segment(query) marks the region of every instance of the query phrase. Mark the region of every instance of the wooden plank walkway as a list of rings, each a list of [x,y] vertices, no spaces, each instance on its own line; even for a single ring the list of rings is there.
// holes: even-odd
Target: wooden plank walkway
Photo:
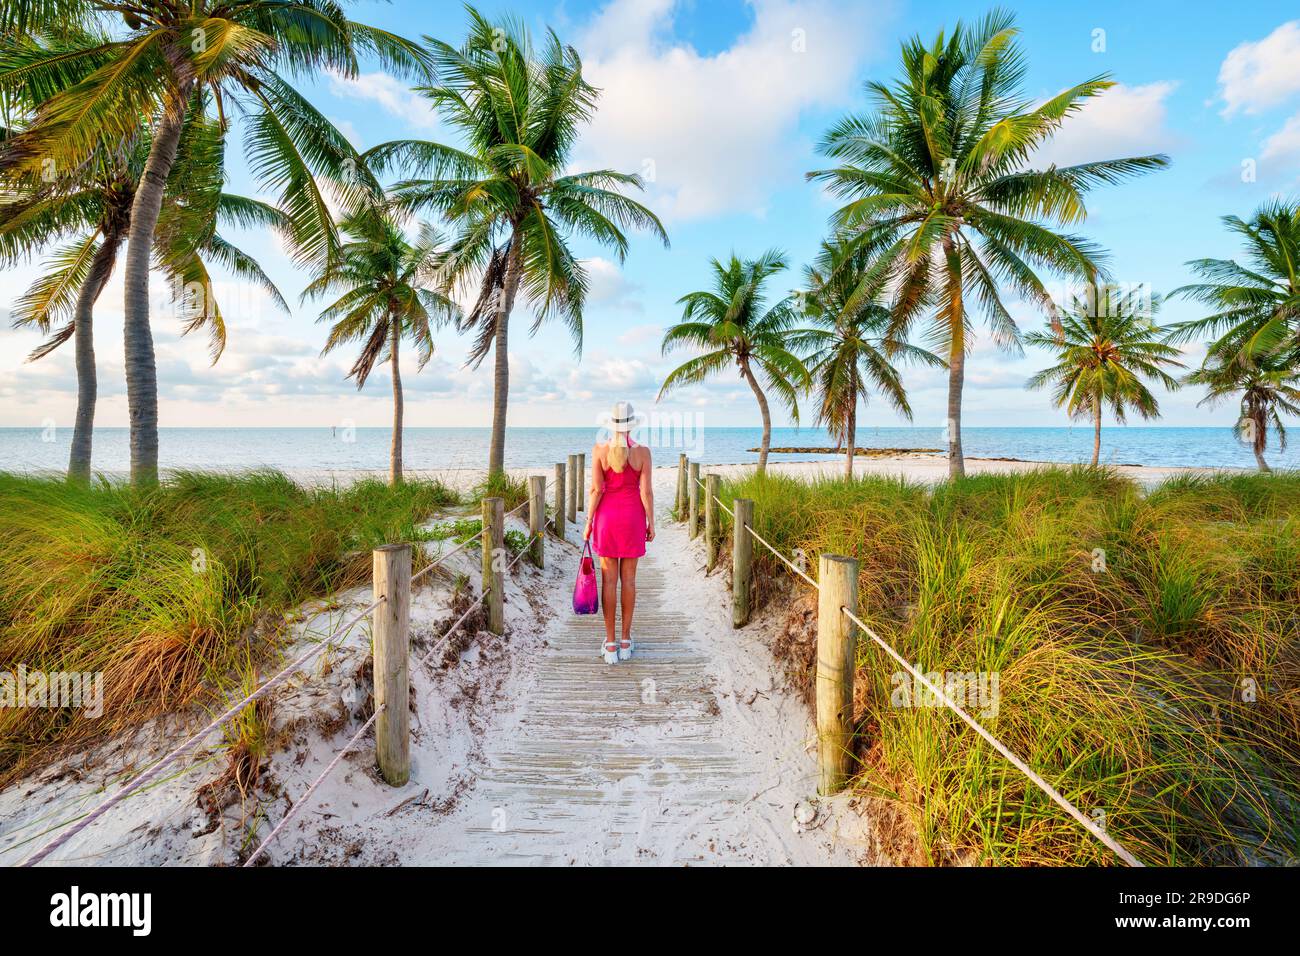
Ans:
[[[638,645],[633,660],[606,666],[597,653],[603,637],[603,617],[568,614],[552,628],[549,644],[538,661],[534,687],[518,705],[512,727],[489,735],[469,803],[438,829],[463,831],[442,845],[450,849],[437,862],[546,865],[597,864],[707,864],[854,863],[862,848],[838,839],[830,829],[799,834],[792,826],[794,801],[815,791],[813,758],[803,750],[809,728],[800,702],[786,699],[782,716],[800,726],[764,740],[752,734],[753,715],[737,715],[739,688],[717,686],[731,676],[712,659],[713,641],[736,641],[722,580],[703,582],[718,607],[710,614],[682,599],[681,574],[699,574],[700,550],[667,518],[639,569],[637,607],[633,633]],[[796,752],[768,753],[774,745]]]

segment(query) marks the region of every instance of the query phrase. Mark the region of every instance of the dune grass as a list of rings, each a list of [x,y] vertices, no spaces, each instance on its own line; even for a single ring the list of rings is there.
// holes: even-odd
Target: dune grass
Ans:
[[[998,673],[1000,700],[983,724],[1147,864],[1182,865],[1296,861],[1300,836],[1300,475],[1180,478],[1149,493],[1109,471],[1077,468],[967,478],[931,488],[883,478],[803,482],[774,474],[726,484],[722,498],[754,498],[757,531],[786,553],[802,548],[815,571],[819,552],[850,554],[860,561],[860,607],[866,623],[923,672]],[[865,638],[859,645],[855,715],[861,737],[859,788],[902,815],[903,862],[1010,864],[1112,864],[1116,858],[944,708],[899,705],[897,666]],[[787,663],[808,688],[813,672],[812,643],[804,640]],[[760,547],[760,582],[776,582],[784,570]]]
[[[30,671],[101,672],[104,676],[104,713],[98,720],[68,709],[0,708],[0,786],[60,752],[248,683],[252,670],[273,656],[285,613],[307,600],[368,581],[373,546],[416,538],[416,525],[459,499],[440,483],[411,481],[393,488],[372,479],[336,489],[301,487],[275,471],[235,476],[181,472],[151,491],[105,482],[87,486],[0,473],[0,674],[22,665]]]

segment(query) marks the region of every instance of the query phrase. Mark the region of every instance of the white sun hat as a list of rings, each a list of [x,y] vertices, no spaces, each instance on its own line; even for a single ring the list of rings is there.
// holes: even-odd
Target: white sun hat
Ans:
[[[619,401],[614,404],[612,411],[607,420],[608,427],[615,433],[626,433],[632,431],[637,422],[637,416],[631,403],[624,401]]]

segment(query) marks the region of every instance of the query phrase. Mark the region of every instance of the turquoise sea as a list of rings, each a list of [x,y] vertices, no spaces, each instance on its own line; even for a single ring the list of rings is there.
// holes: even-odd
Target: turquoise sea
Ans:
[[[223,470],[271,467],[292,471],[386,469],[390,431],[385,428],[326,428],[162,428],[160,438],[162,467]],[[1104,427],[1101,459],[1112,464],[1254,468],[1253,454],[1225,427]],[[1088,461],[1092,446],[1092,427],[970,427],[963,430],[964,447],[969,457],[1010,458],[1067,463]],[[756,428],[664,428],[648,429],[640,435],[653,449],[660,463],[675,462],[680,451],[705,464],[754,462],[761,431]],[[416,428],[405,430],[405,462],[408,470],[483,469],[487,460],[488,428]],[[573,452],[588,449],[601,435],[592,428],[509,428],[505,459],[508,467],[549,467]],[[0,471],[57,471],[66,467],[71,431],[67,429],[0,428]],[[935,427],[864,427],[858,434],[859,446],[906,448],[943,448],[942,429]],[[122,472],[130,466],[126,428],[100,428],[95,433],[94,468],[99,471]],[[810,428],[773,428],[773,446],[818,446],[832,444],[822,430]],[[1266,457],[1277,468],[1300,468],[1300,444],[1282,452],[1272,447]],[[776,454],[774,460],[805,460],[825,456]]]

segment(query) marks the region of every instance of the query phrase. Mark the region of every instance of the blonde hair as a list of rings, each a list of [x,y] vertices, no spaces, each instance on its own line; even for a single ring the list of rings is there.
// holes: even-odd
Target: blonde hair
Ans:
[[[611,419],[613,436],[607,452],[607,458],[610,468],[616,473],[622,473],[628,463],[629,453],[631,421],[635,413],[630,403],[621,401],[614,404]]]
[[[626,433],[614,432],[612,443],[608,448],[607,457],[610,468],[616,473],[622,473],[627,465],[629,454],[629,450],[626,439]]]

